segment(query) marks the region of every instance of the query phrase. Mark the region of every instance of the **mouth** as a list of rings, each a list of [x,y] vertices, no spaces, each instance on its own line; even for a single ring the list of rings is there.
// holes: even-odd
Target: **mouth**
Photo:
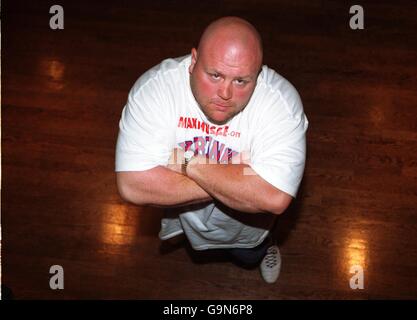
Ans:
[[[230,105],[225,105],[217,103],[213,103],[217,110],[218,109],[220,111],[225,111],[231,107]]]

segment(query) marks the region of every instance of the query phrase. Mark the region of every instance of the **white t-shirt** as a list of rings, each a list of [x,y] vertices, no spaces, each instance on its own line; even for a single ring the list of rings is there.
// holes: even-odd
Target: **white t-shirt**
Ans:
[[[263,66],[258,78],[255,90],[247,106],[225,124],[220,126],[210,122],[201,110],[192,93],[189,82],[189,73],[188,69],[192,58],[188,55],[174,59],[168,59],[144,73],[136,82],[131,90],[119,124],[120,129],[116,149],[116,171],[141,171],[150,169],[159,165],[166,166],[173,149],[177,147],[193,151],[222,162],[244,151],[249,153],[252,169],[267,182],[279,189],[295,197],[303,175],[306,149],[305,135],[308,124],[299,95],[294,87],[285,79],[267,66]],[[251,248],[261,243],[267,235],[275,217],[271,214],[250,214],[235,211],[216,202],[203,205],[199,204],[181,208],[169,209],[161,224],[160,239],[167,239],[181,233],[185,232],[193,248],[197,250],[216,248]]]

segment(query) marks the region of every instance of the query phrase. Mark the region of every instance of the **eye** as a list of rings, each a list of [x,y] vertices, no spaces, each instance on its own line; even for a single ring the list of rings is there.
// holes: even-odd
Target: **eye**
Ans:
[[[214,79],[215,80],[219,80],[220,79],[220,75],[216,73],[211,73],[213,74],[210,74],[213,80]]]
[[[239,86],[243,86],[243,85],[247,84],[248,81],[240,79],[236,79],[235,81]]]

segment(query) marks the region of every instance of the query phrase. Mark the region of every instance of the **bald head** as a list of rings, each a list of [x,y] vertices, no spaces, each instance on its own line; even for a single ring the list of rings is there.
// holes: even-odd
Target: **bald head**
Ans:
[[[191,63],[189,67],[191,90],[201,109],[210,121],[216,124],[221,125],[226,123],[246,107],[255,89],[258,77],[262,64],[262,46],[260,37],[257,31],[248,21],[235,17],[226,17],[215,21],[206,28],[200,40],[198,49],[192,48],[191,53]]]
[[[252,24],[245,20],[237,17],[223,17],[211,23],[204,31],[200,39],[198,47],[198,52],[200,56],[211,53],[214,51],[229,57],[234,55],[235,60],[243,56],[250,59],[252,63],[256,63],[260,67],[262,60],[263,54],[261,37]]]

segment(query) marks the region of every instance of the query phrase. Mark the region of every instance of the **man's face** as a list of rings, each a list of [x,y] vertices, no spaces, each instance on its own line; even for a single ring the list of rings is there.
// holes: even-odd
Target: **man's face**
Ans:
[[[212,122],[216,124],[221,125],[225,123],[238,113],[247,105],[256,85],[257,78],[260,68],[260,62],[255,55],[240,51],[232,48],[226,51],[207,50],[203,53],[198,55],[196,50],[192,48],[192,61],[189,69],[190,75],[190,83],[193,94],[207,118]]]

